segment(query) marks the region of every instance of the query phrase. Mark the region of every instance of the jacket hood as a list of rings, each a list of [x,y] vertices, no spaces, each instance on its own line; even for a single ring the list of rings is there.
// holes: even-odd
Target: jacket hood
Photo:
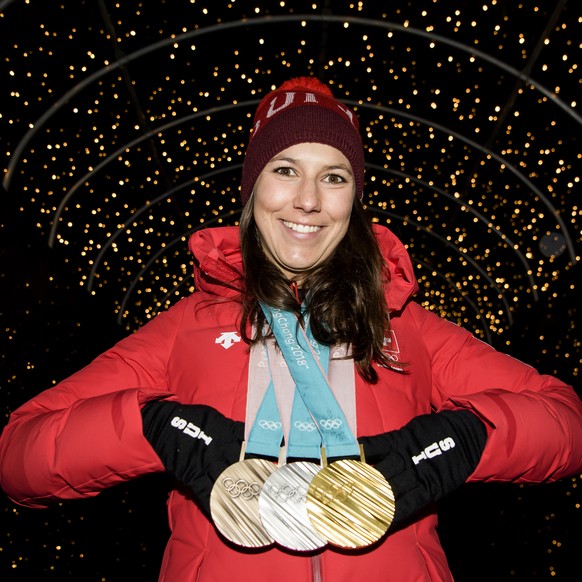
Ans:
[[[193,255],[194,261],[194,279],[196,289],[213,294],[231,298],[236,297],[241,286],[241,279],[243,270],[238,227],[219,227],[200,230],[192,234],[189,240],[189,248]]]
[[[238,226],[203,229],[192,234],[189,241],[189,246],[194,258],[194,277],[196,289],[225,297],[236,297],[240,288],[243,269]],[[386,227],[375,224],[373,228],[379,242],[389,273],[389,283],[387,291],[387,300],[390,311],[400,311],[408,300],[419,289],[408,252],[400,240]]]
[[[388,228],[374,223],[373,228],[379,243],[389,274],[389,282],[386,295],[387,299],[387,303],[390,311],[398,311],[402,309],[406,303],[419,289],[417,281],[409,254],[402,242]]]

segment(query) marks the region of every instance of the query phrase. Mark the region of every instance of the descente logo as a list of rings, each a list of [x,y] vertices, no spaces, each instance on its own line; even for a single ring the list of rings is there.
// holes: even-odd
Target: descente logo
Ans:
[[[215,343],[222,346],[224,349],[228,349],[236,343],[241,342],[241,336],[236,332],[222,332],[219,337],[215,339]]]

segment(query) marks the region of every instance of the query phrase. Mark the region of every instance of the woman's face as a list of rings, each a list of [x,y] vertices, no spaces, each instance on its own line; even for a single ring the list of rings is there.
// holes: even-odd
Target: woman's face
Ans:
[[[285,149],[268,162],[258,178],[254,188],[253,207],[254,217],[266,255],[289,279],[293,278],[300,283],[304,274],[327,259],[333,252],[347,232],[355,193],[354,177],[349,161],[339,150],[327,145],[316,143],[301,143]]]

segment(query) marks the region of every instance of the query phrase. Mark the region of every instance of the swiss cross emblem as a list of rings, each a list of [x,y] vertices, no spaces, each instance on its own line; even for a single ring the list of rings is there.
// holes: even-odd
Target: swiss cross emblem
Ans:
[[[237,332],[222,332],[219,337],[215,339],[215,343],[221,345],[225,349],[229,349],[232,345],[241,341],[241,337],[239,336]]]
[[[399,354],[400,352],[395,332],[391,329],[389,333],[389,336],[385,337],[383,343],[384,347],[384,351],[390,353],[395,354]]]
[[[396,365],[399,361],[400,350],[396,336],[395,332],[391,328],[389,335],[385,337],[383,342],[384,346],[384,352],[388,360],[394,363],[389,363],[388,366],[395,370],[402,371],[403,369]]]

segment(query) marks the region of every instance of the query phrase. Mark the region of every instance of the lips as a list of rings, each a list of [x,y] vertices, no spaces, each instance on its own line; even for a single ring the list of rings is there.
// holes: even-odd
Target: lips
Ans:
[[[305,225],[299,224],[292,222],[283,220],[283,223],[286,227],[296,232],[301,233],[312,233],[317,232],[323,228],[319,226]]]

